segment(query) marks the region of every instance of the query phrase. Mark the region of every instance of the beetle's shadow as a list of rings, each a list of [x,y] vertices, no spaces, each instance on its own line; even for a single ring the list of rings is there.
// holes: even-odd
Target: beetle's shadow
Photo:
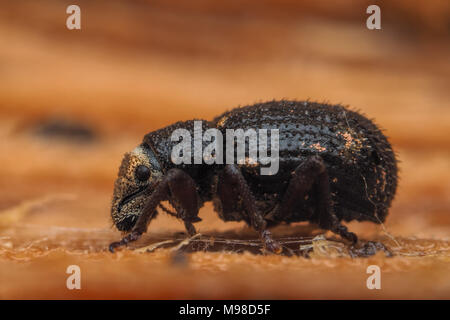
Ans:
[[[144,247],[136,248],[136,250],[150,252],[162,248],[171,249],[178,253],[207,252],[227,252],[240,253],[247,252],[255,254],[266,254],[267,252],[264,247],[256,232],[248,228],[244,228],[239,230],[219,231],[211,231],[202,233],[190,238],[185,233],[180,232],[170,235],[161,235],[156,238],[152,237],[147,239]],[[289,256],[297,255],[306,256],[312,251],[315,240],[326,240],[317,228],[311,225],[297,225],[295,226],[279,226],[271,229],[274,237],[281,245],[283,249],[282,254]]]

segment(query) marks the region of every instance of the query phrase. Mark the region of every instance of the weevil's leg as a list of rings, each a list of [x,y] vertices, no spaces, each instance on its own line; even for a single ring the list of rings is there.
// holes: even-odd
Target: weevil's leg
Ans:
[[[120,240],[121,241],[111,243],[109,246],[109,251],[114,254],[114,250],[119,247],[121,246],[125,246],[130,242],[132,242],[137,240],[140,238],[141,234],[133,231],[132,232]]]
[[[143,210],[131,232],[120,241],[111,243],[109,249],[112,253],[117,248],[121,246],[126,246],[130,242],[137,241],[146,230],[149,222],[157,213],[156,208],[159,203],[167,199],[168,193],[168,181],[164,178],[155,188],[153,192],[148,200],[144,209]]]
[[[197,233],[194,226],[193,226],[192,222],[184,221],[186,229],[187,230],[189,235],[192,236],[196,234]],[[170,215],[178,218],[179,216],[177,213],[170,210],[160,203],[159,206],[163,211]],[[201,221],[201,218],[197,217],[194,218],[196,219],[192,221],[195,222]]]
[[[188,234],[192,237],[193,236],[196,234],[197,234],[197,232],[193,224],[191,223],[193,222],[189,222],[185,221],[184,223]]]
[[[317,200],[316,211],[317,221],[320,227],[324,229],[330,230],[353,243],[357,243],[357,236],[353,233],[348,231],[346,227],[340,223],[331,206],[331,200],[329,186],[329,179],[326,167],[323,159],[319,156],[312,156],[307,160],[296,168],[293,174],[281,204],[279,208],[279,212],[289,215],[291,214],[295,204],[306,196],[308,192],[314,188],[317,194]]]
[[[184,221],[187,230],[190,235],[192,235],[196,233],[192,223],[197,222],[202,220],[198,216],[200,205],[196,182],[185,172],[179,169],[172,169],[167,172],[166,176],[168,181],[168,185],[170,192],[169,200],[176,210],[178,217]]]
[[[148,224],[152,218],[156,215],[156,209],[160,202],[170,198],[176,206],[179,216],[184,222],[188,233],[193,236],[196,232],[192,223],[202,220],[197,216],[199,210],[197,190],[195,183],[189,175],[180,169],[170,169],[159,184],[158,184],[148,200],[143,210],[131,232],[120,241],[111,243],[109,247],[109,251],[113,252],[115,248],[126,245],[130,242],[138,240],[143,233],[146,232]]]
[[[222,177],[223,180],[219,189],[229,193],[234,193],[230,190],[236,190],[242,200],[245,209],[249,216],[250,222],[253,228],[259,232],[262,240],[266,249],[276,253],[281,253],[282,249],[279,243],[272,239],[271,233],[266,228],[266,222],[257,208],[255,199],[248,185],[239,168],[235,165],[229,165],[231,164],[225,166]],[[221,201],[226,204],[229,201],[236,201],[236,199],[224,198],[222,194]]]

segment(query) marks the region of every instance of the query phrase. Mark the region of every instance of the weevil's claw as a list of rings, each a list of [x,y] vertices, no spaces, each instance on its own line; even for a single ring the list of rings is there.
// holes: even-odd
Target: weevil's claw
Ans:
[[[334,232],[338,234],[344,239],[348,240],[349,241],[354,245],[358,242],[358,238],[355,233],[348,231],[347,227],[341,225],[337,227],[337,228]]]
[[[376,254],[380,250],[384,252],[387,258],[388,257],[392,257],[393,253],[383,244],[380,242],[367,241],[369,242],[364,243],[361,247],[357,248],[353,245],[349,250],[351,257],[368,257]]]
[[[279,242],[273,239],[270,231],[266,230],[264,230],[261,234],[261,236],[263,243],[265,249],[276,254],[280,254],[282,251],[282,247]]]
[[[125,246],[130,242],[136,241],[137,240],[141,237],[141,233],[135,232],[137,231],[132,231],[132,232],[123,238],[122,239],[121,241],[111,243],[109,246],[109,251],[112,253],[114,253],[115,249],[121,246]]]
[[[120,246],[120,242],[112,242],[109,246],[109,251],[112,253],[114,253],[115,248],[119,247]]]
[[[189,236],[191,237],[197,234],[196,230],[192,223],[193,222],[187,221],[184,222],[185,226],[185,227]]]

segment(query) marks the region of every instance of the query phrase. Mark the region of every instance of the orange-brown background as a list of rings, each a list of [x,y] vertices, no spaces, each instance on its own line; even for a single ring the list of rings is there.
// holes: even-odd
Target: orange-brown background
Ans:
[[[450,8],[449,1],[390,1],[386,3],[363,1],[250,1],[76,1],[82,12],[82,31],[68,31],[65,26],[67,1],[20,1],[0,1],[0,298],[450,298],[449,249],[450,221],[450,82],[449,40]],[[399,254],[390,260],[381,255],[367,259],[324,257],[303,258],[221,252],[198,252],[188,255],[186,266],[172,265],[170,250],[142,253],[126,250],[113,255],[105,251],[106,245],[122,236],[110,226],[109,209],[113,182],[123,154],[138,144],[145,133],[178,120],[197,118],[209,119],[232,107],[276,98],[307,99],[346,104],[363,111],[382,125],[399,155],[401,175],[398,194],[385,227],[389,235],[378,225],[350,223],[350,228],[366,239],[381,239]],[[37,136],[35,128],[49,119],[68,119],[92,128],[96,138],[91,142],[83,143]],[[239,223],[222,223],[207,205],[200,213],[204,220],[197,227],[202,234],[235,238],[252,233]],[[149,228],[149,236],[138,243],[135,248],[155,241],[150,235],[170,235],[183,229],[179,222],[162,214]],[[377,263],[382,269],[382,291],[371,291],[366,288],[366,266]],[[379,3],[382,13],[382,30],[370,31],[365,26],[367,5]],[[77,263],[82,269],[82,291],[66,290],[66,267]],[[277,238],[296,232],[283,228],[274,231]]]

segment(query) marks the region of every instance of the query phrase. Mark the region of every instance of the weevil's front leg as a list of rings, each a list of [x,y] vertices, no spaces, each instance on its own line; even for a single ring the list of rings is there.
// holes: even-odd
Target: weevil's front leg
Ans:
[[[126,246],[130,242],[137,241],[146,230],[149,222],[156,214],[156,208],[159,203],[167,199],[168,193],[168,180],[164,178],[155,188],[153,192],[148,200],[144,209],[130,233],[121,240],[120,241],[111,243],[109,247],[109,251],[112,252],[117,248],[121,246]]]
[[[179,218],[183,220],[189,234],[192,235],[196,233],[193,223],[201,220],[198,216],[199,207],[197,190],[194,180],[186,173],[179,169],[170,169],[162,180],[157,186],[149,198],[143,210],[131,232],[120,241],[111,243],[109,247],[110,252],[114,252],[115,248],[126,245],[130,242],[138,240],[141,236],[147,230],[148,224],[152,218],[156,215],[156,209],[160,202],[169,199],[175,204]]]
[[[241,198],[245,209],[249,216],[250,222],[253,228],[258,231],[265,247],[268,250],[279,254],[282,250],[280,245],[277,241],[273,240],[270,231],[266,230],[266,222],[257,208],[255,199],[248,185],[239,168],[235,165],[226,165],[223,171],[221,189],[232,191],[229,188],[235,189]],[[236,199],[223,199],[222,197],[221,202],[233,201]]]
[[[186,173],[179,169],[172,169],[167,173],[168,179],[168,184],[170,192],[170,196],[169,200],[176,210],[178,217],[184,221],[185,227],[189,235],[192,236],[196,234],[196,231],[193,223],[201,221],[198,215],[200,205],[199,198],[195,181]]]
[[[331,205],[331,200],[329,186],[329,179],[326,167],[323,159],[319,156],[312,156],[307,160],[296,168],[293,174],[278,211],[278,214],[291,215],[296,203],[305,197],[311,190],[315,191],[317,196],[316,213],[316,219],[320,227],[324,229],[330,230],[353,243],[357,243],[357,236],[353,233],[348,231],[347,227],[341,224],[339,220],[333,211]]]

